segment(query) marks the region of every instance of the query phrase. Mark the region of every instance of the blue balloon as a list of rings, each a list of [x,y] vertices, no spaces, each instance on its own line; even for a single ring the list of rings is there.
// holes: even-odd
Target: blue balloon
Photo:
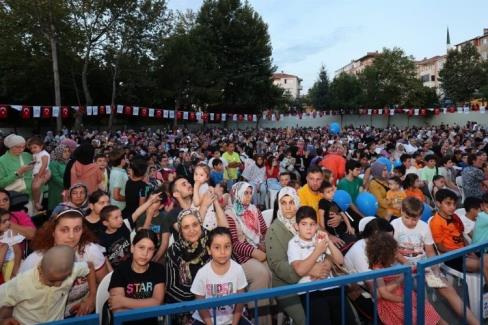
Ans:
[[[340,125],[336,122],[335,122],[331,123],[331,124],[329,128],[329,131],[333,134],[339,134],[339,133],[341,129]]]
[[[394,167],[400,167],[402,164],[403,163],[399,160],[395,160],[394,165]]]
[[[428,204],[424,203],[423,204],[423,210],[422,214],[421,219],[422,220],[426,222],[428,222],[429,218],[431,218],[433,214],[433,209]]]
[[[378,209],[378,202],[375,196],[372,194],[368,192],[362,192],[357,196],[356,201],[356,205],[359,210],[365,217],[370,216],[375,216]]]
[[[377,161],[385,165],[386,165],[388,173],[389,172],[393,171],[392,170],[392,164],[390,160],[388,158],[384,157],[380,157]]]
[[[352,203],[352,199],[349,193],[343,190],[337,190],[334,195],[333,197],[333,201],[337,204],[342,211],[346,211]]]

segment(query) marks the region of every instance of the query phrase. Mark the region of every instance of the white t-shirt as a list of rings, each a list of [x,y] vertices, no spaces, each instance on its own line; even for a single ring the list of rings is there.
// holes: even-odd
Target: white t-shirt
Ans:
[[[464,215],[460,214],[458,214],[463,224],[464,228],[464,234],[469,235],[474,229],[475,225],[475,221],[473,221]]]
[[[13,248],[14,245],[22,243],[24,241],[25,237],[19,234],[14,235],[11,229],[8,229],[4,234],[0,235],[0,243],[3,243],[8,245],[7,253],[6,254],[4,258],[5,262],[13,261],[15,256]]]
[[[33,175],[37,175],[39,172],[41,168],[42,164],[42,159],[43,157],[47,157],[48,159],[46,167],[49,166],[50,160],[50,156],[48,152],[44,150],[43,150],[38,153],[32,155],[33,159],[35,162],[32,173]]]
[[[433,245],[434,243],[430,229],[427,223],[421,220],[419,220],[415,228],[407,228],[403,223],[401,217],[392,221],[391,224],[394,229],[394,238],[398,243],[399,251],[404,257],[408,259],[410,264],[414,265],[420,260],[426,257],[424,245]]]
[[[349,250],[344,257],[344,262],[347,270],[351,273],[358,273],[370,271],[368,259],[366,253],[366,241],[363,239],[358,240]]]
[[[206,264],[200,269],[198,271],[193,282],[190,290],[193,294],[207,298],[221,297],[237,293],[238,290],[244,289],[248,285],[244,271],[241,265],[234,261],[230,260],[231,265],[228,271],[223,275],[219,275],[214,272],[210,262]],[[217,317],[217,324],[222,325],[232,324],[234,308],[233,304],[232,305],[221,306],[216,309]],[[198,321],[203,322],[198,311],[195,311],[192,316]],[[213,309],[209,310],[211,317],[213,317]]]
[[[287,253],[289,265],[293,263],[291,262],[304,260],[310,256],[313,252],[315,248],[315,243],[313,240],[309,241],[303,240],[296,234],[288,243],[288,248]],[[310,276],[305,276],[300,279],[298,283],[306,283],[312,281]],[[325,257],[323,253],[317,260],[316,262],[322,262]]]
[[[85,252],[82,256],[76,250],[75,257],[75,262],[91,262],[94,266],[95,270],[97,270],[104,266],[105,263],[104,248],[99,245],[90,242],[85,248]],[[89,291],[87,277],[78,277],[75,281],[69,293],[65,311],[65,317],[70,316],[70,309],[84,298]],[[19,274],[38,266],[41,261],[43,256],[43,252],[35,251],[28,256],[21,264],[19,270]]]

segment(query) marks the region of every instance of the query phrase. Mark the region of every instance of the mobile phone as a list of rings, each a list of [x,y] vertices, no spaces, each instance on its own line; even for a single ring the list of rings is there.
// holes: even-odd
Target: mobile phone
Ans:
[[[27,164],[29,165],[33,165],[37,162],[34,161],[32,161]]]

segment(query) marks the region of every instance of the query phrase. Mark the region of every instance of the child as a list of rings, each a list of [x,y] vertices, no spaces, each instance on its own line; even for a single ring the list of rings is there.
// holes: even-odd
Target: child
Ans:
[[[9,280],[17,274],[22,258],[22,250],[20,245],[25,238],[24,236],[17,234],[15,236],[10,228],[10,213],[6,210],[0,208],[0,275],[2,275],[3,281],[0,280],[0,284]]]
[[[199,207],[201,203],[202,196],[209,190],[208,182],[210,178],[210,168],[204,163],[200,163],[195,167],[194,174],[194,178],[193,176],[194,181],[193,194],[193,204],[195,207]]]
[[[95,162],[96,164],[99,168],[102,174],[102,181],[99,185],[99,189],[103,190],[101,191],[107,192],[108,190],[109,176],[109,172],[107,168],[108,163],[107,158],[104,154],[99,154],[95,156]]]
[[[120,149],[114,149],[110,154],[110,162],[112,167],[109,179],[109,195],[111,199],[110,204],[118,206],[122,211],[126,205],[126,199],[125,195],[126,191],[126,185],[128,178],[125,168],[127,164],[126,155],[124,150]]]
[[[330,241],[326,233],[318,231],[317,216],[315,210],[308,206],[301,206],[296,213],[296,223],[294,226],[298,233],[288,242],[288,248],[287,253],[289,263],[300,277],[299,283],[309,282],[313,280],[308,274],[316,263],[323,261],[327,258],[331,266],[341,267],[343,263],[343,257],[341,253]],[[310,292],[309,296],[310,304],[310,324],[341,324],[341,310],[340,289],[336,287],[332,288],[328,288],[324,291],[318,291]],[[306,308],[306,294],[302,293],[300,296],[304,308]],[[348,311],[349,307],[348,303],[345,303],[346,315],[352,315]]]
[[[447,252],[465,247],[467,244],[463,235],[464,227],[460,218],[455,214],[457,198],[455,193],[447,189],[441,189],[436,194],[435,200],[439,210],[431,220],[429,224],[437,250],[441,253]],[[465,255],[466,272],[480,272],[480,259],[474,254]],[[446,265],[463,273],[463,257],[459,257],[445,262]],[[485,254],[483,272],[486,280],[488,277],[488,259]],[[476,225],[474,238],[476,238]]]
[[[459,215],[462,221],[464,226],[464,234],[471,238],[473,237],[473,232],[477,218],[480,212],[481,208],[482,200],[476,197],[467,197],[464,201],[463,206],[465,210],[465,215]]]
[[[224,180],[224,166],[223,162],[219,158],[215,158],[212,162],[212,168],[213,168],[210,174],[210,177],[211,183],[215,186],[220,183]]]
[[[388,207],[388,212],[390,216],[390,220],[398,218],[400,215],[401,206],[402,202],[406,197],[405,192],[401,188],[401,181],[399,177],[395,176],[389,178],[388,183],[389,190],[387,192],[386,197],[388,201],[389,209]]]
[[[75,263],[75,253],[73,249],[67,246],[59,245],[51,248],[47,250],[38,266],[30,270],[20,274],[15,278],[0,286],[0,306],[13,308],[12,313],[12,317],[4,323],[38,324],[63,319],[69,291],[71,289],[76,278],[88,276],[89,270],[87,262],[81,262]]]
[[[104,191],[98,190],[91,194],[88,198],[90,212],[85,218],[86,224],[89,230],[94,234],[97,239],[101,237],[103,232],[105,231],[105,227],[101,218],[100,215],[102,209],[109,204],[110,199],[108,195]]]
[[[214,191],[217,196],[217,201],[224,210],[225,210],[225,208],[232,205],[231,195],[227,192],[227,187],[226,182],[222,180],[221,182],[216,184]]]
[[[437,159],[435,155],[430,155],[430,154],[425,157],[425,161],[426,165],[421,169],[420,174],[420,179],[428,184],[432,182],[434,176],[439,174],[438,169],[436,165]]]
[[[378,315],[384,324],[403,324],[404,320],[403,295],[403,286],[402,281],[399,276],[395,275],[377,279],[378,283],[378,290],[379,296],[377,304]],[[369,263],[370,269],[381,269],[390,267],[394,264],[398,248],[398,244],[390,234],[380,232],[367,241],[366,248],[366,253]],[[425,306],[425,324],[446,324],[440,317],[430,304],[426,301]],[[412,292],[412,305],[414,318],[416,315],[416,295]]]
[[[231,235],[228,228],[218,227],[209,232],[207,243],[206,243],[208,252],[212,260],[199,269],[191,286],[191,291],[195,296],[197,300],[218,297],[222,297],[233,294],[243,292],[248,284],[246,278],[244,271],[241,265],[231,259],[232,249]],[[215,316],[211,310],[204,309],[193,312],[194,324],[198,325],[203,324],[213,324],[214,317],[216,317],[216,324],[223,325],[238,324],[242,325],[247,324],[251,324],[249,320],[242,316],[243,304],[238,304],[234,306],[230,305],[218,307]]]
[[[480,207],[481,210],[478,214],[475,224],[473,232],[473,243],[477,243],[488,240],[488,195],[486,192],[482,197]]]
[[[119,268],[115,269],[112,275],[109,287],[110,296],[108,300],[108,306],[112,312],[123,310],[154,306],[158,306],[163,303],[165,288],[165,273],[162,265],[151,261],[155,252],[157,240],[156,235],[150,230],[142,229],[136,233],[130,247],[132,257],[120,264]],[[154,324],[158,324],[157,319],[144,320],[144,323]],[[132,323],[142,323],[140,320]]]
[[[404,181],[403,182],[403,186],[406,197],[415,197],[421,201],[421,202],[425,203],[425,197],[421,189],[420,189],[422,185],[420,180],[417,174],[411,173],[412,174],[407,174]]]
[[[144,159],[136,157],[130,161],[129,172],[129,178],[126,183],[125,188],[125,199],[126,205],[123,211],[124,219],[128,219],[131,220],[131,217],[135,210],[146,201],[149,186],[144,180],[148,167],[147,163]],[[130,226],[133,226],[132,222]]]
[[[105,254],[113,269],[117,269],[118,266],[129,258],[130,240],[130,230],[124,222],[121,211],[117,206],[107,205],[101,210],[100,215],[102,222],[105,227],[105,231],[100,236],[99,241],[100,245],[106,248]]]
[[[419,260],[430,257],[435,256],[434,242],[428,224],[420,219],[423,211],[423,203],[416,198],[409,197],[402,201],[401,218],[393,220],[391,223],[394,229],[394,238],[397,242],[399,248],[397,258],[399,262],[415,266]],[[427,285],[435,289],[442,297],[446,299],[451,307],[459,317],[463,317],[463,305],[462,301],[452,286],[438,276],[439,272],[438,267],[434,267],[431,271],[426,274],[426,281]],[[467,310],[467,318],[468,324],[476,324],[479,322],[469,308]]]
[[[336,189],[331,183],[324,181],[322,184],[322,190],[324,197],[319,201],[318,218],[318,224],[321,229],[325,230],[330,234],[340,239],[343,243],[340,248],[342,253],[345,253],[356,240],[354,227],[353,228],[349,219],[332,200]]]
[[[361,172],[361,163],[356,160],[348,160],[346,164],[346,176],[339,181],[337,187],[339,189],[344,190],[349,193],[352,199],[352,202],[349,209],[353,211],[351,212],[356,215],[358,220],[364,217],[354,203],[361,190],[363,186],[363,180],[359,176]]]
[[[44,144],[42,140],[38,137],[33,137],[28,140],[27,145],[29,149],[33,155],[33,161],[34,165],[32,173],[33,177],[32,184],[32,196],[34,207],[37,211],[41,211],[43,208],[41,200],[41,194],[42,186],[49,181],[50,177],[50,172],[48,168],[50,161],[50,156],[48,152],[44,148]]]

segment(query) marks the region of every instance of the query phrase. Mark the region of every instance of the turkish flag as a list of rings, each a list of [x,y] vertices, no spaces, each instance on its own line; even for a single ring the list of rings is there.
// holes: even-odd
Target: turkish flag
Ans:
[[[248,114],[247,117],[247,121],[252,122],[253,120],[253,115],[252,114]]]
[[[195,121],[196,119],[196,113],[194,112],[190,112],[189,115],[189,120],[191,121]]]
[[[177,120],[182,120],[183,114],[183,112],[182,111],[178,111],[177,114]]]
[[[98,108],[98,114],[101,115],[105,115],[106,113],[106,109],[105,105],[100,105]]]
[[[41,117],[45,119],[47,119],[51,118],[51,107],[47,106],[43,106],[45,107],[42,107],[41,113]]]
[[[202,120],[206,122],[206,120],[207,122],[209,118],[209,114],[206,112],[205,111],[202,115]]]
[[[0,119],[6,119],[8,116],[8,111],[6,106],[0,106]]]
[[[424,107],[422,110],[421,108],[420,115],[422,116],[426,116],[427,115],[427,111]]]
[[[216,113],[215,116],[215,121],[220,122],[221,120],[221,114],[220,113]]]
[[[24,119],[29,119],[31,116],[31,111],[30,107],[26,106],[23,106],[22,110],[21,111],[21,118]]]
[[[145,117],[144,118],[148,116],[148,108],[144,107],[141,107],[140,112],[141,117]]]
[[[132,115],[132,107],[130,106],[125,106],[124,109],[124,115],[128,115],[126,116]]]
[[[63,106],[61,109],[61,116],[64,120],[65,119],[69,117],[69,108],[67,106]]]
[[[390,114],[390,110],[387,108],[383,110],[383,114],[385,115],[389,115]]]
[[[435,115],[439,115],[440,113],[440,109],[439,108],[435,108],[434,113]]]
[[[414,115],[414,109],[409,109],[408,114],[409,118],[410,117]]]
[[[156,118],[161,118],[163,117],[163,113],[161,109],[157,109],[155,113]]]

